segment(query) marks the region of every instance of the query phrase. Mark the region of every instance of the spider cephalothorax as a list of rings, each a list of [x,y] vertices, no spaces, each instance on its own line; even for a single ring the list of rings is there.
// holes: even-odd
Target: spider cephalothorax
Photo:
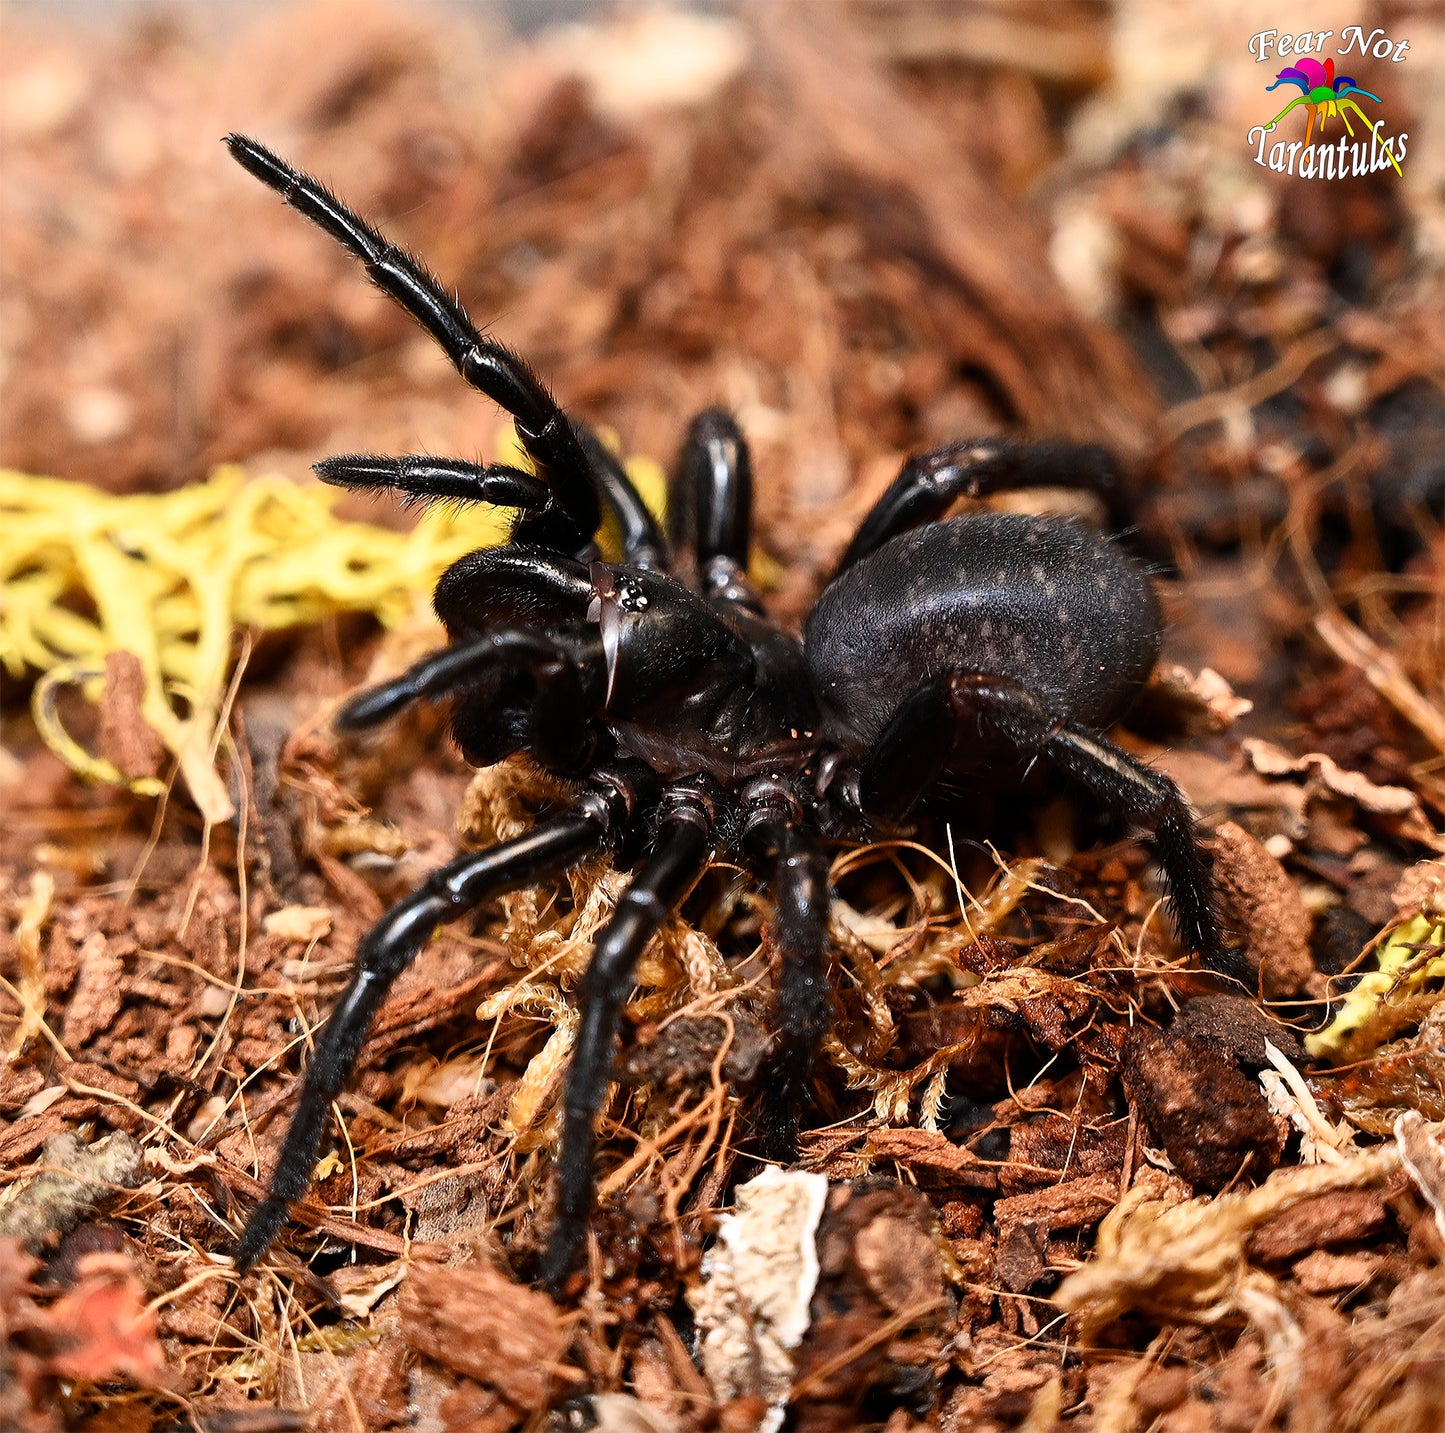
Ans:
[[[324,480],[353,488],[501,504],[521,510],[509,544],[465,556],[439,580],[434,601],[450,642],[398,679],[358,694],[336,716],[342,730],[373,726],[416,700],[451,700],[454,734],[469,761],[483,766],[520,752],[576,786],[576,800],[520,838],[457,858],[388,912],[362,940],[352,978],[321,1035],[269,1189],[240,1238],[238,1262],[252,1264],[276,1236],[310,1179],[331,1103],[353,1070],[370,1021],[395,979],[439,924],[608,848],[637,872],[601,935],[579,991],[580,1024],[567,1086],[554,1219],[541,1276],[555,1287],[572,1267],[593,1199],[593,1123],[608,1082],[623,1002],[642,951],[720,849],[769,872],[781,966],[764,1135],[775,1152],[788,1147],[826,1017],[827,871],[820,836],[899,826],[940,778],[1013,758],[1046,758],[1107,808],[1140,820],[1156,841],[1182,939],[1211,962],[1225,954],[1211,899],[1210,865],[1178,788],[1100,735],[1136,695],[1157,659],[1161,621],[1143,569],[1107,538],[1057,519],[991,514],[945,518],[954,499],[1019,486],[1080,483],[1115,501],[1114,467],[1099,449],[978,439],[911,459],[863,523],[799,638],[770,620],[747,577],[751,480],[745,440],[727,414],[709,411],[692,422],[677,465],[669,543],[609,452],[562,411],[520,358],[478,332],[435,278],[316,183],[251,140],[230,136],[233,157],[363,260],[369,276],[432,334],[466,380],[509,411],[534,471],[423,457],[336,456],[317,465]],[[594,542],[606,511],[620,530],[622,562],[600,562]],[[688,583],[671,574],[673,549],[690,552]]]

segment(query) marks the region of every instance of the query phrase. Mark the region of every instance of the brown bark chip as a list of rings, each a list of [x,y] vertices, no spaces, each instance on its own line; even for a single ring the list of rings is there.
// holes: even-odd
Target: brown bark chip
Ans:
[[[942,1301],[944,1292],[937,1249],[930,1233],[911,1220],[889,1215],[881,1215],[863,1228],[855,1239],[854,1254],[870,1290],[883,1306],[893,1315]]]
[[[1010,1292],[1021,1293],[1027,1291],[1043,1276],[1047,1269],[1046,1252],[1042,1236],[1036,1225],[1030,1223],[1013,1226],[1007,1233],[1001,1236],[995,1260],[995,1266],[999,1280]]]
[[[1272,1019],[1251,999],[1219,992],[1194,997],[1185,1004],[1170,1027],[1170,1037],[1192,1036],[1212,1041],[1230,1054],[1239,1065],[1248,1069],[1263,1069],[1270,1064],[1265,1048],[1268,1041],[1293,1064],[1302,1064],[1305,1053],[1294,1030]]]
[[[121,650],[108,654],[105,664],[105,682],[100,711],[100,746],[102,754],[129,780],[159,775],[165,758],[165,749],[159,736],[142,715],[141,706],[145,685],[144,672],[139,658],[130,651]]]
[[[124,994],[122,962],[102,932],[94,931],[85,940],[78,951],[79,975],[72,997],[66,1007],[61,1029],[61,1038],[68,1048],[80,1048],[112,1024],[120,1010]]]
[[[1275,857],[1252,835],[1233,822],[1223,822],[1214,834],[1214,873],[1223,924],[1241,938],[1252,968],[1258,968],[1265,997],[1276,999],[1305,992],[1316,973],[1309,951],[1311,923],[1295,884]]]
[[[916,1388],[940,1352],[950,1305],[949,1289],[934,1232],[933,1214],[927,1200],[915,1191],[881,1178],[832,1188],[817,1240],[819,1276],[812,1302],[813,1320],[795,1354],[794,1401],[803,1389],[811,1410],[833,1404],[826,1417],[818,1412],[818,1427],[853,1427],[857,1399],[868,1388],[901,1380]],[[880,1340],[878,1331],[892,1326],[894,1335]]]
[[[1243,1172],[1257,1177],[1276,1167],[1284,1147],[1285,1131],[1269,1110],[1257,1083],[1241,1073],[1230,1057],[1213,1042],[1194,1036],[1169,1037],[1142,1026],[1132,1032],[1125,1044],[1123,1078],[1127,1093],[1181,1175],[1197,1188],[1213,1192],[1224,1188]]]
[[[1345,1292],[1365,1287],[1385,1268],[1385,1262],[1380,1256],[1363,1254],[1336,1254],[1317,1249],[1300,1260],[1294,1267],[1294,1277],[1299,1286],[1309,1294],[1324,1295]]]
[[[1362,1189],[1330,1192],[1285,1209],[1254,1232],[1249,1240],[1248,1253],[1253,1261],[1266,1264],[1289,1261],[1310,1251],[1366,1239],[1384,1230],[1388,1216],[1385,1202],[1386,1190]]]
[[[508,1433],[517,1426],[519,1416],[491,1390],[481,1388],[471,1380],[462,1380],[453,1391],[441,1399],[436,1412],[446,1433]]]
[[[892,1159],[903,1165],[929,1188],[971,1188],[992,1189],[997,1187],[998,1167],[980,1158],[936,1131],[884,1127],[869,1132],[868,1143],[875,1159]]]
[[[1008,1160],[999,1168],[999,1188],[1010,1195],[1057,1184],[1066,1173],[1073,1177],[1101,1174],[1117,1179],[1121,1176],[1129,1139],[1128,1121],[1115,1119],[1099,1125],[1055,1113],[1048,1113],[1010,1126]]]
[[[400,1303],[403,1336],[411,1348],[502,1393],[511,1403],[531,1411],[544,1407],[554,1383],[552,1371],[571,1342],[554,1303],[548,1296],[513,1283],[506,1275],[482,1263],[455,1268],[428,1262],[414,1264],[402,1289]]]
[[[998,1200],[994,1208],[994,1216],[1001,1234],[1023,1224],[1034,1224],[1048,1232],[1060,1229],[1092,1227],[1116,1205],[1119,1193],[1119,1179],[1111,1173],[1089,1175],[1054,1185],[1045,1189]]]
[[[370,1433],[407,1426],[411,1423],[407,1404],[406,1349],[393,1340],[382,1346],[362,1349],[343,1360],[328,1354],[308,1355],[316,1360],[312,1373],[316,1383],[307,1390],[311,1408],[306,1433],[354,1433],[358,1421]]]

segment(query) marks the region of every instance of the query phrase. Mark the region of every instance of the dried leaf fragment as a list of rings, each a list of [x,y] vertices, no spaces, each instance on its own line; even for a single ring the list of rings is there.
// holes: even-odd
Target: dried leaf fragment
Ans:
[[[1177,663],[1162,663],[1150,679],[1150,685],[1160,688],[1179,703],[1201,713],[1210,731],[1224,732],[1255,708],[1251,700],[1237,696],[1227,680],[1212,668],[1204,667],[1196,673]]]
[[[1272,1215],[1323,1192],[1377,1185],[1399,1166],[1400,1154],[1393,1146],[1368,1151],[1339,1164],[1279,1169],[1257,1190],[1172,1204],[1152,1197],[1148,1185],[1138,1183],[1101,1223],[1094,1259],[1064,1279],[1054,1297],[1059,1307],[1078,1316],[1085,1339],[1126,1313],[1141,1312],[1161,1319],[1210,1325],[1241,1311],[1241,1292],[1252,1273],[1244,1254],[1248,1234]]]
[[[91,1253],[78,1260],[79,1283],[50,1308],[46,1319],[55,1344],[48,1361],[52,1372],[61,1377],[97,1382],[126,1375],[144,1386],[157,1382],[164,1367],[164,1357],[156,1332],[156,1313],[145,1305],[142,1286],[129,1259],[122,1254]]]
[[[322,938],[330,932],[332,921],[332,912],[329,907],[318,907],[294,905],[282,908],[266,916],[263,922],[263,929],[265,933],[294,944],[308,945]]]
[[[1312,792],[1334,795],[1351,801],[1363,811],[1389,819],[1391,826],[1401,836],[1437,851],[1445,850],[1445,837],[1432,826],[1414,792],[1404,787],[1376,784],[1359,772],[1343,769],[1331,757],[1319,752],[1308,753],[1297,760],[1276,744],[1260,739],[1251,738],[1241,742],[1241,751],[1257,773],[1267,777],[1302,775],[1307,777],[1306,800]]]

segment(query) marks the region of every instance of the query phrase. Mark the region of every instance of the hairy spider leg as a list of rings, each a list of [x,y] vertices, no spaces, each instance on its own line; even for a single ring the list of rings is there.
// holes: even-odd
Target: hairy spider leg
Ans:
[[[595,1121],[609,1082],[622,1010],[639,959],[670,913],[680,904],[707,867],[712,845],[712,810],[705,794],[690,785],[677,785],[664,792],[651,854],[628,890],[620,898],[612,918],[597,939],[593,956],[578,988],[580,1020],[566,1086],[563,1131],[558,1157],[553,1220],[539,1270],[541,1283],[558,1292],[575,1266],[595,1196]]]
[[[1110,523],[1118,529],[1126,525],[1123,481],[1113,457],[1102,447],[1060,443],[1020,444],[1000,436],[958,442],[908,458],[892,483],[862,521],[835,572],[835,577],[897,534],[939,520],[959,497],[975,498],[1009,490],[1036,487],[1078,487],[1094,492],[1105,503]]]
[[[999,734],[1021,754],[1043,756],[1115,813],[1136,821],[1151,834],[1167,881],[1171,911],[1181,939],[1215,971],[1238,975],[1238,957],[1226,947],[1214,905],[1211,862],[1198,840],[1194,816],[1175,783],[1097,734],[1083,730],[1048,712],[1025,687],[1005,677],[955,670],[938,677],[898,709],[863,766],[859,784],[861,807],[871,818],[887,824],[899,824],[946,767],[954,737],[966,721]]]
[[[520,441],[556,494],[558,503],[540,514],[524,514],[514,536],[520,541],[565,552],[579,552],[589,545],[601,522],[597,480],[569,419],[524,360],[503,345],[480,335],[461,305],[419,261],[359,217],[314,178],[294,168],[259,143],[235,133],[225,140],[235,160],[362,261],[371,280],[422,325],[437,341],[465,381],[495,401],[513,417]]]
[[[589,717],[593,705],[586,698],[605,682],[605,663],[601,637],[591,634],[582,638],[580,655],[548,635],[521,628],[499,628],[469,641],[446,647],[418,661],[399,677],[366,689],[347,701],[334,716],[333,725],[342,733],[377,726],[418,701],[439,699],[465,689],[489,670],[499,667],[529,672],[535,682],[530,753],[546,768],[562,775],[582,772],[596,751],[596,738]]]
[[[617,524],[623,563],[641,568],[669,571],[671,560],[667,542],[658,524],[619,459],[588,425],[573,419],[573,426],[597,477],[605,506]]]
[[[312,465],[323,482],[357,491],[395,491],[402,495],[404,503],[458,502],[486,504],[517,509],[534,516],[547,512],[555,500],[552,489],[533,473],[503,463],[480,465],[463,460],[417,455],[346,454],[329,457]],[[585,424],[574,421],[573,425],[600,484],[602,501],[618,526],[624,562],[643,568],[669,569],[669,553],[660,529],[619,460]]]
[[[715,603],[762,613],[761,604],[747,574],[751,536],[752,480],[750,452],[740,428],[731,415],[717,408],[699,413],[691,423],[679,453],[673,476],[671,507],[674,541],[694,548],[698,590]]]
[[[541,824],[525,835],[488,849],[467,854],[433,872],[418,890],[392,907],[361,940],[351,981],[333,1008],[307,1069],[301,1094],[264,1199],[255,1207],[235,1249],[236,1265],[243,1270],[255,1264],[286,1224],[292,1203],[308,1189],[331,1106],[351,1076],[371,1021],[395,980],[431,938],[436,926],[472,911],[489,897],[526,886],[573,864],[602,845],[611,824],[606,805],[599,802]]]
[[[830,1010],[827,963],[829,906],[828,861],[809,830],[793,816],[772,812],[755,822],[749,834],[773,854],[773,883],[777,905],[773,932],[781,960],[774,1014],[776,1045],[763,1074],[762,1146],[765,1157],[785,1162],[795,1159],[800,1108],[810,1091],[818,1047],[829,1025]]]
[[[1248,971],[1239,952],[1227,946],[1215,907],[1211,859],[1200,839],[1194,814],[1175,782],[1100,736],[1067,725],[1049,737],[1041,748],[1043,755],[1110,808],[1135,821],[1150,833],[1166,878],[1171,916],[1184,945],[1195,951],[1212,970],[1237,978],[1248,978]]]
[[[533,474],[504,464],[480,465],[460,460],[411,455],[393,457],[373,454],[352,454],[329,457],[314,464],[313,469],[325,483],[356,491],[396,491],[407,501],[479,503],[520,509],[537,515],[547,510],[554,500],[549,486]]]

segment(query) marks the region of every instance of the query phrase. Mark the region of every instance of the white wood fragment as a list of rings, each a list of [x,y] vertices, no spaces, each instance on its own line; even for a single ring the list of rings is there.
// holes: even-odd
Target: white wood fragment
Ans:
[[[820,1274],[815,1240],[829,1187],[823,1175],[770,1168],[736,1190],[735,1211],[720,1222],[718,1241],[703,1263],[704,1283],[688,1296],[700,1331],[702,1364],[719,1401],[760,1394],[771,1405],[759,1433],[774,1433],[782,1425],[793,1375],[792,1351],[801,1341],[810,1323],[810,1304]]]

